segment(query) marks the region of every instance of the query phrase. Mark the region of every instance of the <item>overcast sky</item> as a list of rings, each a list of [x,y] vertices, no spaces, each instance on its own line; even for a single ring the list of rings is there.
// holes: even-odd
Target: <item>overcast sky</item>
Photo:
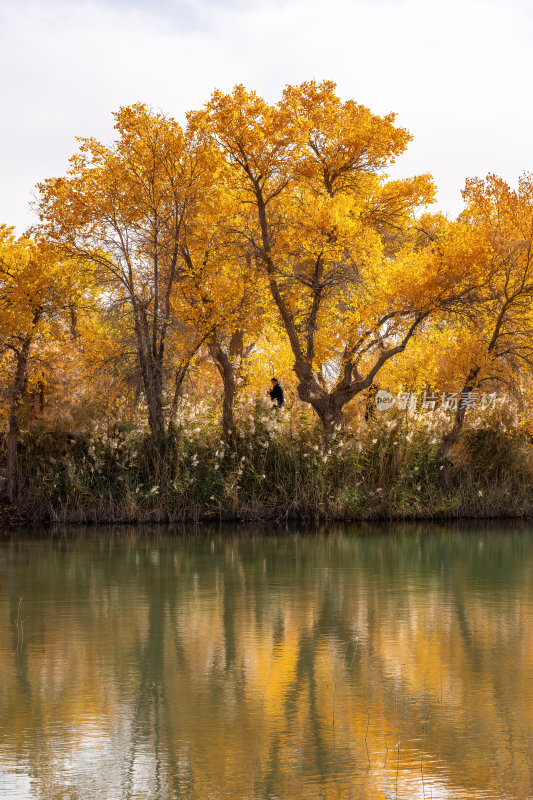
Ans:
[[[452,217],[462,208],[460,190],[466,177],[495,172],[514,184],[520,172],[533,170],[533,2],[529,0],[237,0],[101,0],[0,0],[0,222],[17,226],[18,233],[34,221],[27,208],[37,181],[62,174],[76,146],[75,136],[93,136],[109,143],[113,136],[112,110],[140,100],[181,120],[186,110],[203,105],[214,88],[226,90],[241,82],[274,101],[285,84],[327,78],[337,82],[340,96],[365,104],[376,113],[397,112],[397,122],[408,128],[415,138],[394,169],[395,176],[432,172],[439,190],[438,206]]]

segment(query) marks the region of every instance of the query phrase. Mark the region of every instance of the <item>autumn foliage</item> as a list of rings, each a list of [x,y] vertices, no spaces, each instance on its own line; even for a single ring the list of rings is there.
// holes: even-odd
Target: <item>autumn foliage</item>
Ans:
[[[381,117],[352,100],[340,100],[331,81],[286,87],[279,102],[272,104],[240,85],[228,94],[216,91],[202,109],[188,113],[185,126],[139,103],[115,113],[116,138],[109,145],[84,137],[64,176],[48,179],[38,186],[38,226],[19,238],[7,227],[0,228],[0,351],[6,494],[11,503],[19,497],[21,435],[59,431],[74,439],[97,426],[125,425],[139,432],[144,479],[158,488],[176,480],[183,452],[177,447],[184,404],[208,409],[212,419],[219,416],[223,452],[235,454],[244,426],[241,406],[263,396],[272,373],[280,377],[287,396],[284,418],[289,426],[307,430],[318,420],[326,447],[341,430],[348,435],[376,422],[375,391],[430,393],[439,388],[462,397],[504,393],[510,427],[526,426],[530,410],[533,328],[531,254],[533,239],[533,178],[524,174],[516,190],[494,175],[465,182],[463,212],[453,221],[431,211],[436,189],[429,174],[391,181],[385,170],[404,152],[412,136],[389,115]],[[437,398],[432,410],[443,410],[436,459],[445,482],[453,481],[459,444],[470,415],[468,402],[445,407]]]

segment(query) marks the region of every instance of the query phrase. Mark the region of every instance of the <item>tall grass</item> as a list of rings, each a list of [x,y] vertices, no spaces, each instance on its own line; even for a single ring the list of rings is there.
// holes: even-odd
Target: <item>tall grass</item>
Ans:
[[[455,465],[452,486],[443,489],[439,458],[439,439],[448,420],[442,416],[398,412],[337,431],[329,441],[304,411],[292,415],[266,406],[258,399],[241,407],[237,414],[238,426],[230,445],[221,439],[219,422],[213,408],[185,406],[168,439],[170,474],[164,485],[153,483],[146,455],[146,431],[112,420],[75,435],[52,429],[27,432],[22,439],[20,460],[21,512],[27,520],[73,522],[222,519],[337,519],[528,515],[533,512],[533,446],[525,434],[515,432],[503,417],[474,422],[466,428],[453,456]]]

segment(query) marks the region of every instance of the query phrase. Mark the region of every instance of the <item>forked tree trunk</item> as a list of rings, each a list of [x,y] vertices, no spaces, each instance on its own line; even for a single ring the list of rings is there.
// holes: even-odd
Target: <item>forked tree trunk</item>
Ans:
[[[344,425],[343,407],[358,394],[371,386],[377,374],[388,360],[403,352],[417,329],[430,313],[426,310],[415,313],[414,318],[399,344],[386,350],[382,347],[373,366],[364,377],[358,373],[356,358],[358,354],[356,346],[346,350],[341,378],[329,393],[314,375],[312,366],[315,354],[314,343],[318,314],[323,294],[321,258],[317,259],[313,285],[314,299],[307,321],[305,350],[302,344],[295,317],[283,297],[272,252],[266,204],[259,180],[252,178],[256,201],[262,244],[257,250],[257,258],[264,266],[271,294],[286,332],[294,358],[294,369],[299,381],[297,389],[300,400],[310,404],[321,420],[326,438],[330,437],[335,430]],[[395,315],[390,313],[385,315],[379,323],[377,329]]]
[[[337,405],[334,397],[330,394],[324,393],[327,395],[321,400],[313,399],[309,401],[320,420],[322,424],[326,438],[330,438],[335,431],[344,427],[344,417],[342,407]]]

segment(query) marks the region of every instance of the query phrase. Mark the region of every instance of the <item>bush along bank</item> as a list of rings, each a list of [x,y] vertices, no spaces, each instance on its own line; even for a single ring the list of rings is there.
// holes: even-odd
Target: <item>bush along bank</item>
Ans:
[[[504,415],[471,421],[454,450],[452,480],[443,485],[440,449],[442,433],[449,421],[443,416],[415,414],[378,415],[368,423],[354,423],[325,440],[322,432],[308,419],[299,419],[257,402],[240,409],[237,429],[227,441],[221,440],[218,420],[201,407],[186,409],[166,438],[166,474],[157,482],[151,475],[144,431],[113,421],[76,434],[51,428],[28,431],[22,435],[19,462],[20,495],[17,504],[3,507],[4,522],[61,523],[226,520],[326,520],[533,516],[533,444],[527,432],[516,430]]]

